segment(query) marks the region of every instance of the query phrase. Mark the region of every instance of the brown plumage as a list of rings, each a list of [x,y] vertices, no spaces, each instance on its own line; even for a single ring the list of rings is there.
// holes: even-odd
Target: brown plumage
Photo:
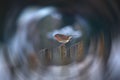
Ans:
[[[72,37],[73,36],[70,36],[62,34],[56,34],[54,37],[57,41],[64,44],[69,42]]]

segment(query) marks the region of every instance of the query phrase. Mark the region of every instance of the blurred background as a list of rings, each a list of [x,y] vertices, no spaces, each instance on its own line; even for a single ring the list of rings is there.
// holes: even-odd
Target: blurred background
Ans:
[[[73,43],[77,41],[76,39],[78,39],[79,40],[82,35],[85,35],[87,37],[92,35],[96,35],[100,32],[103,31],[107,34],[111,33],[110,32],[111,26],[112,26],[116,23],[117,23],[118,18],[117,15],[119,13],[114,13],[116,12],[118,8],[116,9],[115,3],[113,3],[109,1],[85,1],[79,0],[71,1],[73,0],[67,1],[68,0],[64,1],[61,0],[57,1],[51,0],[53,1],[42,1],[38,0],[34,1],[30,0],[22,1],[16,0],[18,1],[1,1],[1,24],[0,23],[1,27],[0,31],[1,39],[0,37],[1,42],[9,42],[9,41],[15,34],[19,29],[20,27],[22,30],[22,26],[24,28],[36,26],[39,31],[41,39],[40,42],[42,44],[39,48],[52,47],[48,45],[51,45],[52,43],[56,45],[55,41],[53,39],[53,35],[57,33],[61,33],[69,35],[74,35],[74,37],[72,41]],[[33,33],[32,36],[37,33],[30,31],[28,32]]]
[[[1,70],[0,75],[0,80],[120,80],[119,74],[120,72],[119,68],[120,66],[119,57],[120,59],[120,50],[119,52],[120,44],[119,33],[120,27],[119,29],[120,14],[119,16],[120,11],[119,0],[1,0],[0,3],[0,41],[1,53],[0,51],[1,58],[0,65],[2,65],[0,69]],[[41,55],[43,53],[45,57],[44,50],[49,49],[53,50],[53,54],[59,54],[57,47],[60,47],[61,43],[57,42],[54,37],[55,34],[60,34],[71,35],[72,37],[69,43],[65,44],[68,51],[71,47],[76,49],[71,53],[83,53],[75,50],[79,47],[79,42],[83,43],[82,49],[83,47],[85,57],[82,61],[78,63],[74,62],[67,65],[55,66],[48,66],[41,64],[42,60],[37,59],[40,58],[44,58],[43,63],[48,59],[48,64],[50,60],[48,58],[52,55],[47,55],[47,59]],[[31,71],[31,66],[39,66],[35,70]],[[57,62],[57,58],[53,58],[52,61]],[[51,57],[55,57],[59,55],[55,55]],[[38,53],[41,53],[39,56]],[[70,53],[69,51],[66,53]]]

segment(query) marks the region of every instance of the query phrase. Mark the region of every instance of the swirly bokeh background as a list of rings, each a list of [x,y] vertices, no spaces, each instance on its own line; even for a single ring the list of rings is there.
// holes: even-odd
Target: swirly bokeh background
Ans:
[[[120,5],[119,7],[120,1],[118,0],[1,0],[0,3],[0,80],[120,80],[120,60],[120,39],[119,35],[120,31],[119,25],[120,27]],[[63,45],[54,39],[54,34],[60,34],[69,35],[73,38],[67,43]]]

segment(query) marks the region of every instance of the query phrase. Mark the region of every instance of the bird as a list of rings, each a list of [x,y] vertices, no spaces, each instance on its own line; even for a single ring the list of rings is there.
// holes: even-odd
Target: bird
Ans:
[[[72,36],[68,35],[60,34],[55,34],[54,37],[59,43],[65,44],[69,42],[71,40]]]

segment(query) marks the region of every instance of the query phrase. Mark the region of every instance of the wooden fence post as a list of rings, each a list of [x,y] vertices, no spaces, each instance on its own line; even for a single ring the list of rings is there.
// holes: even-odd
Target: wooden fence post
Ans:
[[[84,57],[85,53],[84,55],[84,47],[83,42],[79,42],[77,45],[77,54],[76,58],[77,62],[81,61]]]
[[[42,64],[46,65],[50,65],[52,60],[52,53],[50,49],[44,49],[42,50],[41,50],[39,54],[40,54],[40,60]]]
[[[68,48],[64,45],[60,45],[59,47],[52,49],[44,49],[40,51],[40,58],[42,59],[39,59],[43,62],[41,63],[47,65],[49,64],[58,65],[66,65],[75,61],[76,62],[81,62],[79,61],[83,60],[84,56],[85,51],[84,53],[85,48],[84,50],[85,46],[84,48],[84,43],[82,42],[78,42],[80,43],[75,44],[69,48],[67,49]]]
[[[70,58],[68,55],[67,49],[65,45],[61,45],[63,46],[59,46],[59,49],[61,62],[62,65],[66,65],[66,64],[70,63],[69,57]]]

